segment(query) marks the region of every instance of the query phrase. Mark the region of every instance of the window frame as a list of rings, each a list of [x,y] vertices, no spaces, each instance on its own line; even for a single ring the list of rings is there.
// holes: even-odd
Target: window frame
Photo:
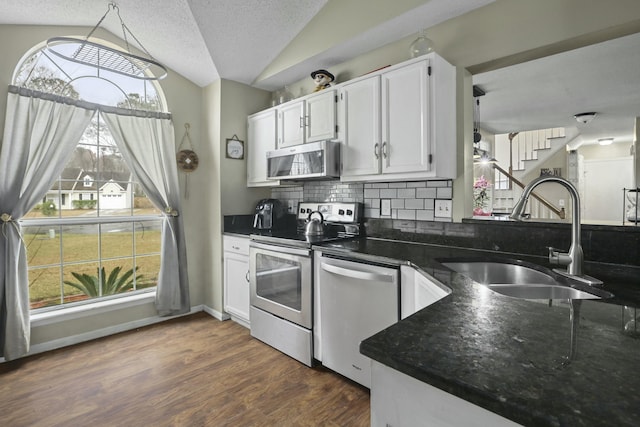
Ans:
[[[58,206],[59,212],[55,217],[43,218],[23,218],[18,221],[22,228],[53,227],[84,225],[97,225],[97,242],[100,247],[102,234],[101,225],[118,223],[133,224],[131,241],[133,248],[130,254],[112,258],[103,258],[99,248],[97,257],[85,263],[97,263],[99,268],[106,262],[119,259],[131,259],[135,270],[137,257],[160,256],[162,252],[162,238],[157,252],[136,254],[135,247],[136,232],[135,223],[140,222],[157,222],[161,234],[163,225],[163,214],[159,212],[155,214],[134,215],[135,186],[140,184],[131,174],[128,183],[133,186],[131,190],[131,204],[128,215],[100,215],[100,188],[96,189],[95,199],[92,191],[90,199],[96,201],[96,215],[88,217],[62,217],[63,206]],[[156,286],[96,297],[88,297],[82,301],[64,302],[65,298],[63,278],[61,273],[59,285],[60,289],[60,302],[53,305],[30,309],[31,314],[38,315],[49,312],[73,309],[77,310],[81,306],[87,306],[105,301],[130,299],[138,295],[156,293]],[[129,100],[129,94],[144,95],[144,100],[148,99],[148,84],[153,85],[155,108],[148,111],[167,113],[167,104],[164,92],[161,86],[157,80],[146,80],[143,85],[143,93],[136,92],[125,92],[120,86],[125,78],[121,75],[117,76],[118,80],[113,81],[104,78],[100,71],[96,71],[96,75],[89,75],[85,77],[104,80],[119,89],[125,96],[125,100]],[[21,87],[29,87],[22,84],[30,80],[23,82],[16,82],[27,62],[36,55],[44,55],[61,72],[69,79],[68,84],[84,77],[71,77],[51,56],[46,53],[46,40],[30,48],[17,63],[12,78],[12,83]],[[82,182],[81,190],[96,183],[96,185],[105,185],[108,181],[98,181],[92,177],[85,176]],[[65,263],[63,250],[61,243],[59,263],[51,264],[51,267],[59,266],[62,272],[66,265],[76,264],[73,262]],[[116,49],[123,49],[117,45],[102,39],[91,37],[90,41],[97,42]],[[62,197],[66,196],[72,204],[71,195],[61,193],[62,189],[58,186],[56,203],[61,203]],[[111,108],[116,107],[133,111],[137,108],[130,108],[119,105],[104,105]],[[39,56],[33,63],[33,71],[41,59]],[[82,139],[78,141],[77,146],[85,145]],[[100,132],[96,136],[99,148]],[[31,263],[28,262],[28,270],[32,272]],[[132,83],[140,79],[129,78]],[[135,287],[135,278],[136,274],[134,269],[133,279]],[[44,265],[38,265],[39,268],[48,268]],[[96,114],[102,114],[99,108]],[[84,199],[80,191],[80,200]],[[33,303],[30,296],[29,304]]]

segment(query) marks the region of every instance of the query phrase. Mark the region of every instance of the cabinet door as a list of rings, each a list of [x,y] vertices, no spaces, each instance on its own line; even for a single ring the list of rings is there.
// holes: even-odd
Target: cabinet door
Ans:
[[[276,109],[272,109],[250,116],[248,120],[247,162],[247,186],[255,186],[276,185],[280,182],[267,179],[267,167],[266,152],[276,148]]]
[[[382,74],[382,173],[391,173],[424,172],[430,170],[430,141],[428,71],[428,60],[424,60]]]
[[[336,138],[336,91],[326,89],[317,94],[306,99],[305,132],[305,142],[311,142],[323,140],[330,140]]]
[[[344,85],[341,90],[340,97],[344,140],[342,148],[342,175],[346,177],[376,174],[380,173],[380,151],[381,147],[380,132],[380,77],[377,76]]]
[[[304,101],[298,101],[285,104],[278,108],[278,148],[301,144],[304,143],[304,117],[305,113],[304,108]]]
[[[249,321],[249,308],[250,304],[249,285],[249,256],[231,252],[224,252],[224,309],[229,313],[248,323]]]

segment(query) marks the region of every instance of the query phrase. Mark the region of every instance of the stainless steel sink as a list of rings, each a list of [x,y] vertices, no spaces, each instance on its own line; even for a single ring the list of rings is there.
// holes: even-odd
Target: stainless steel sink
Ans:
[[[485,285],[490,289],[503,295],[524,299],[598,299],[611,297],[613,295],[600,289],[579,289],[569,285],[566,279],[550,270],[539,267],[528,266],[518,263],[487,261],[475,261],[463,261],[441,262],[444,266],[471,279],[476,282]]]
[[[524,299],[542,299],[546,300],[551,299],[600,299],[602,297],[567,286],[555,285],[521,284],[523,285],[511,284],[489,284],[489,289],[507,296]]]
[[[557,285],[556,281],[551,275],[539,270],[519,264],[503,263],[499,262],[471,261],[465,261],[461,262],[447,262],[442,264],[447,267],[470,278],[474,281],[485,285],[504,284],[509,284],[520,285],[524,284],[531,285],[535,284],[540,285]]]

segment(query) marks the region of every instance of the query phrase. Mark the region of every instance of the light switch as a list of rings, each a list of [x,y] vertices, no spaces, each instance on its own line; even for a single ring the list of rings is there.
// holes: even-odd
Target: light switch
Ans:
[[[443,218],[452,218],[452,200],[435,199],[435,212],[433,216]]]

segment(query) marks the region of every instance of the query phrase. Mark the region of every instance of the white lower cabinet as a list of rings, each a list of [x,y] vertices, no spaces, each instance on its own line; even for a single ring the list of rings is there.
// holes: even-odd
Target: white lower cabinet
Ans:
[[[249,283],[249,238],[233,236],[223,236],[224,258],[223,268],[224,272],[224,309],[231,317],[235,321],[249,328],[249,308],[250,304]]]
[[[464,426],[469,427],[511,427],[520,425],[501,416],[400,372],[380,363],[372,361],[371,409],[371,427],[398,427],[421,426],[454,427]]]
[[[451,289],[439,282],[438,280],[422,271],[419,271],[409,266],[403,265],[401,268],[401,320],[451,294]]]

